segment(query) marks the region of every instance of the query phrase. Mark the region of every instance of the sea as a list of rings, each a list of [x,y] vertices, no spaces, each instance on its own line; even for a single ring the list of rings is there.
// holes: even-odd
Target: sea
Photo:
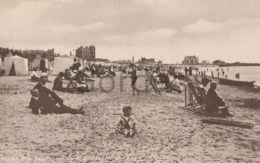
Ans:
[[[199,67],[199,71],[206,71],[206,75],[209,76],[211,76],[211,70],[213,73],[214,77],[218,77],[218,71],[219,73],[219,77],[221,78],[225,78],[225,75],[227,75],[227,79],[237,80],[246,81],[255,81],[255,83],[253,83],[257,86],[260,86],[260,66],[236,66],[234,67]],[[236,74],[239,73],[240,77],[239,79],[236,79]],[[222,72],[224,72],[224,76],[223,74]]]

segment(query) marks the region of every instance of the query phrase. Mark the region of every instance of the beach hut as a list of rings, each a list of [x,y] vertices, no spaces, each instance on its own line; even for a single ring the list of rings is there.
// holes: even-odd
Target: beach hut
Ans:
[[[5,70],[5,74],[7,75],[14,76],[28,75],[28,59],[20,57],[21,56],[13,56],[11,57],[5,58],[3,69]]]
[[[10,50],[9,52],[6,56],[5,58],[8,58],[13,56],[13,55]]]
[[[69,68],[73,65],[74,61],[74,58],[72,57],[55,57],[54,62],[54,69],[53,74],[56,75],[60,72],[64,72],[66,68],[67,69]]]
[[[30,68],[35,69],[33,68],[39,69],[40,65],[40,61],[41,59],[40,55],[37,55],[35,59],[32,61],[32,66],[31,64],[32,67]]]
[[[0,59],[0,72],[2,69],[2,65],[3,67],[1,57]]]

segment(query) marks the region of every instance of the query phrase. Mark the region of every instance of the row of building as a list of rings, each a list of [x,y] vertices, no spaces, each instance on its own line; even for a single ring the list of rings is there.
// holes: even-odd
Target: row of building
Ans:
[[[89,46],[84,46],[86,47],[80,46],[80,47],[76,49],[76,57],[88,60],[89,61],[104,60],[102,61],[109,62],[107,59],[104,59],[96,58],[96,52],[94,44]],[[183,61],[182,64],[187,65],[198,65],[199,63],[199,57],[195,56],[186,56]],[[162,61],[160,61],[156,62],[154,58],[148,58],[142,57],[141,59],[136,62],[138,64],[149,64],[147,65],[156,64],[162,64]],[[113,63],[126,64],[131,63],[135,63],[133,56],[132,60],[123,60],[113,61]]]

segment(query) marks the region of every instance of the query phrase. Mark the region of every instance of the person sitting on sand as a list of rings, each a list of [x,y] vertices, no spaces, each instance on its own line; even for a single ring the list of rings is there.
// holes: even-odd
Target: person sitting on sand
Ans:
[[[48,108],[48,105],[53,103],[57,104],[58,103],[61,107],[64,106],[63,101],[57,94],[49,89],[45,86],[48,80],[46,76],[42,76],[40,79],[40,82],[32,89],[37,89],[39,92],[39,99],[40,101],[43,105],[44,106]]]
[[[132,137],[137,133],[136,128],[136,121],[134,117],[133,119],[132,112],[132,108],[130,106],[127,106],[123,107],[123,114],[117,122],[117,128],[116,132],[117,132],[124,135],[126,137]]]
[[[54,81],[53,90],[62,91],[66,91],[66,89],[62,86],[63,84],[63,82],[65,74],[62,72],[61,71],[57,77],[56,77]]]
[[[34,67],[31,73],[31,81],[36,82],[40,81],[39,80],[39,76],[36,71],[36,67],[35,69]]]
[[[175,76],[176,77],[172,77],[171,80],[169,79],[168,87],[166,92],[170,92],[175,91],[179,93],[182,93],[180,83],[177,77]]]
[[[69,113],[72,114],[84,114],[85,112],[81,110],[84,108],[78,109],[80,110],[73,109],[69,107],[62,104],[62,106],[57,106],[55,102],[52,100],[50,100],[47,104],[46,101],[42,101],[40,97],[40,94],[38,89],[33,89],[31,92],[32,97],[31,98],[30,105],[29,103],[29,108],[31,108],[33,114],[34,114],[38,115],[39,113],[44,114],[54,113],[57,114]]]
[[[158,81],[158,82],[163,83],[165,84],[166,88],[164,89],[168,89],[170,86],[169,87],[170,81],[169,76],[165,73],[164,72],[160,72],[158,75],[159,80]]]
[[[80,61],[80,59],[74,58],[74,62],[72,66],[71,65],[71,70],[74,71],[78,71],[81,66]]]
[[[114,66],[110,66],[108,69],[109,74],[113,76],[116,76],[116,73],[112,70],[114,70],[113,67]]]
[[[201,84],[200,87],[202,91],[203,89],[203,92],[206,96],[207,92],[207,88],[206,88],[211,81],[211,80],[205,77],[204,76],[201,80]]]
[[[218,95],[215,90],[216,90],[217,86],[217,83],[213,82],[211,82],[210,87],[210,89],[209,89],[205,99],[205,110],[207,114],[219,114],[225,116],[232,116],[228,111],[228,106],[227,108],[226,104],[222,98],[218,96]]]
[[[87,78],[87,76],[81,69],[76,75],[76,83],[74,83],[74,84],[78,90],[78,91],[83,92],[89,92],[88,84],[87,83],[85,79]]]

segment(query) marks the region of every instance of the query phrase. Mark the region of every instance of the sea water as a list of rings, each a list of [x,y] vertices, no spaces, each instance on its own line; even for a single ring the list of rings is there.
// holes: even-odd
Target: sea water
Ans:
[[[209,76],[211,76],[211,70],[213,73],[214,77],[218,77],[218,71],[219,73],[219,77],[221,78],[225,78],[225,75],[227,75],[227,79],[235,80],[248,81],[255,81],[254,85],[260,86],[260,66],[238,66],[234,67],[201,67],[200,66],[199,71],[206,71],[206,75]],[[236,74],[239,73],[240,77],[239,79],[236,79]],[[224,70],[224,76],[222,73]]]

